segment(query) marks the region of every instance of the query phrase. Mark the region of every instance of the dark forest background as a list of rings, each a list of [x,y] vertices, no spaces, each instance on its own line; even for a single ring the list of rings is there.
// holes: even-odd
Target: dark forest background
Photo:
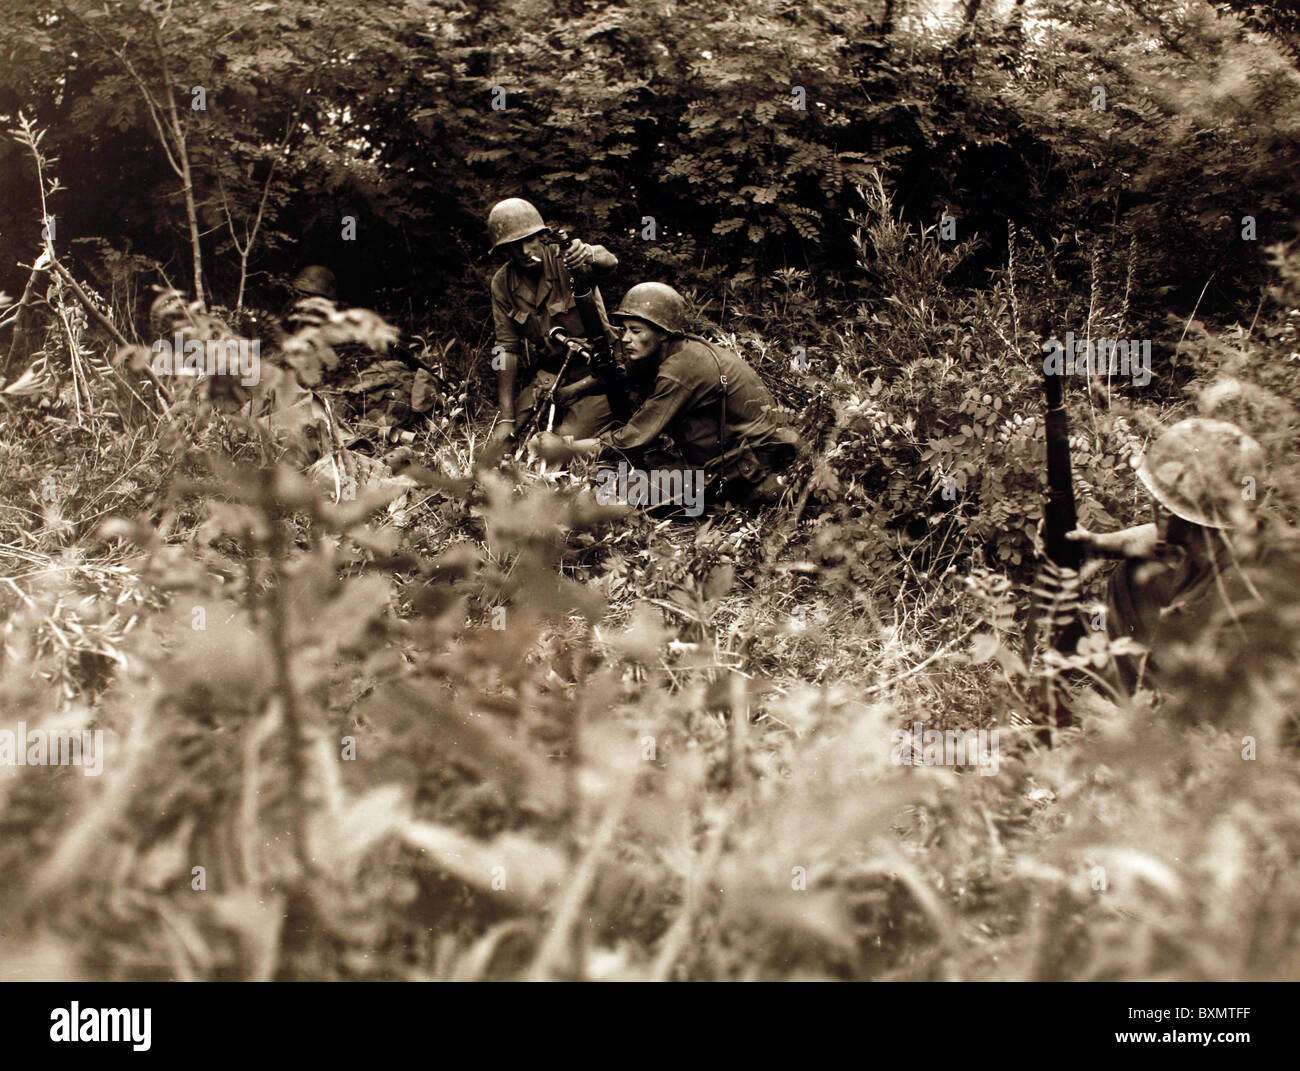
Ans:
[[[753,297],[779,268],[806,269],[830,294],[872,292],[856,268],[849,216],[872,166],[885,173],[908,220],[935,226],[946,211],[974,246],[960,266],[969,284],[1005,259],[1008,224],[1060,251],[1056,271],[1082,290],[1091,272],[1118,273],[1132,244],[1131,314],[1139,323],[1162,322],[1165,313],[1232,310],[1268,278],[1261,248],[1291,236],[1297,205],[1296,16],[1282,5],[1097,2],[912,6],[905,3],[570,4],[226,2],[178,4],[159,34],[159,3],[5,3],[0,113],[11,126],[21,109],[43,127],[65,189],[50,200],[62,247],[107,292],[158,268],[192,294],[193,246],[182,185],[168,160],[188,156],[206,298],[233,307],[241,284],[237,247],[256,222],[245,302],[274,302],[300,265],[321,261],[337,271],[347,300],[462,333],[467,346],[485,341],[486,211],[501,196],[530,196],[557,223],[618,250],[625,279],[663,278],[697,290],[717,315],[731,293]],[[21,290],[20,259],[40,241],[32,169],[22,147],[7,140],[0,149],[0,231],[8,249],[0,285]],[[1241,240],[1243,215],[1255,218],[1258,240]],[[345,216],[356,219],[355,240],[342,239]],[[645,240],[645,216],[654,219],[656,239]]]

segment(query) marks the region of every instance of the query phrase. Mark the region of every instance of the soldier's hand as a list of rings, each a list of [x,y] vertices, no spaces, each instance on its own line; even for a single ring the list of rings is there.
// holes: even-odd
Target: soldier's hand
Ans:
[[[395,474],[415,461],[415,454],[412,448],[408,446],[401,446],[390,451],[383,456],[382,460],[390,469]]]
[[[593,458],[599,456],[604,446],[598,438],[587,438],[573,441],[571,447],[576,456],[588,457]]]
[[[575,456],[569,441],[555,433],[543,431],[531,438],[528,444],[528,450],[530,454],[548,463],[566,463]]]
[[[584,272],[590,268],[594,260],[595,254],[594,248],[578,239],[574,239],[563,255],[564,264],[571,271]]]
[[[1079,542],[1100,553],[1128,558],[1148,558],[1154,555],[1159,538],[1155,524],[1145,524],[1110,533],[1094,533],[1081,526],[1067,532],[1065,538],[1070,541]]]
[[[494,426],[489,437],[489,443],[509,442],[513,440],[516,432],[516,422],[512,419],[509,420],[498,420]]]
[[[1081,542],[1088,546],[1096,547],[1096,534],[1081,526],[1068,531],[1065,535],[1066,539],[1073,542]]]
[[[553,396],[555,402],[562,408],[567,408],[577,399],[590,391],[591,384],[585,379],[556,389]]]

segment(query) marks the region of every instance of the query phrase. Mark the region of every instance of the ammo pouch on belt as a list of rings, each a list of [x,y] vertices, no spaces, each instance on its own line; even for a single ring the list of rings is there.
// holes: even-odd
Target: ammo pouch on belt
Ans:
[[[534,408],[538,395],[555,381],[556,377],[554,373],[543,370],[539,370],[519,392],[516,401],[516,416],[521,418]]]
[[[531,409],[538,395],[555,383],[559,369],[540,368],[532,375],[525,386],[520,390],[516,404],[517,410]],[[571,363],[560,386],[568,386],[589,375],[589,372],[585,365],[576,365]],[[583,397],[600,391],[599,385],[595,384],[589,389],[574,397]]]
[[[743,444],[708,462],[704,468],[706,485],[727,487],[738,483],[753,486],[763,481],[768,469],[763,456],[748,444]]]
[[[728,478],[740,478],[751,484],[755,483],[762,479],[765,468],[762,460],[752,447],[744,445],[729,453],[722,470]]]
[[[792,429],[785,427],[777,427],[774,441],[755,447],[745,443],[733,448],[708,464],[705,468],[707,482],[711,483],[721,477],[728,483],[742,481],[752,486],[758,485],[768,476],[781,471],[788,467],[797,457],[800,440]]]

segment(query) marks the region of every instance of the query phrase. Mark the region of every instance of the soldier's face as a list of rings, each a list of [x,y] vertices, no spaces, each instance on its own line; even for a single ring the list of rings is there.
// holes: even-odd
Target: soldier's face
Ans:
[[[540,235],[533,235],[519,241],[511,243],[506,247],[509,258],[517,268],[524,271],[533,272],[540,270],[543,262],[543,243]]]
[[[624,319],[622,326],[621,341],[624,353],[628,360],[634,361],[647,359],[658,353],[666,334],[657,328],[644,321],[636,319]]]

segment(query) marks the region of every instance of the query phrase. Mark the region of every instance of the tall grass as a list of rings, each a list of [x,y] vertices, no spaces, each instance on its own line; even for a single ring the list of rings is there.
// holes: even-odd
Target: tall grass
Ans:
[[[1272,661],[1255,666],[1245,643],[1198,650],[1187,689],[1118,704],[1079,685],[1078,724],[1045,746],[1007,646],[1023,611],[1041,452],[1031,429],[1037,401],[1015,341],[1052,322],[1051,293],[1027,282],[1047,268],[1031,249],[985,292],[947,290],[948,252],[897,229],[882,191],[867,194],[863,254],[900,295],[863,323],[790,278],[773,288],[777,330],[807,329],[807,313],[827,324],[807,371],[765,357],[744,307],[726,325],[822,450],[799,474],[787,503],[758,515],[720,515],[689,529],[596,505],[584,469],[545,474],[518,463],[483,464],[481,427],[428,426],[411,446],[402,475],[364,463],[356,502],[269,460],[277,450],[221,407],[190,425],[188,448],[167,453],[162,424],[134,436],[110,423],[39,436],[23,410],[8,409],[0,472],[4,502],[3,728],[101,728],[110,747],[100,778],[73,767],[0,766],[0,958],[25,976],[78,978],[1117,979],[1296,978],[1300,973],[1300,777],[1287,737],[1299,620],[1283,579],[1265,571]],[[1120,455],[1128,416],[1081,392],[1076,398],[1082,491],[1118,515],[1137,497]],[[999,731],[997,771],[895,763],[895,731],[914,725]],[[1227,331],[1204,342],[1238,347],[1240,396],[1290,405],[1286,377],[1268,374],[1284,336]],[[936,441],[976,462],[956,500],[944,500],[931,453]],[[55,500],[39,493],[46,472],[59,473]],[[1264,315],[1284,322],[1290,294]],[[991,409],[990,374],[1005,404]]]

